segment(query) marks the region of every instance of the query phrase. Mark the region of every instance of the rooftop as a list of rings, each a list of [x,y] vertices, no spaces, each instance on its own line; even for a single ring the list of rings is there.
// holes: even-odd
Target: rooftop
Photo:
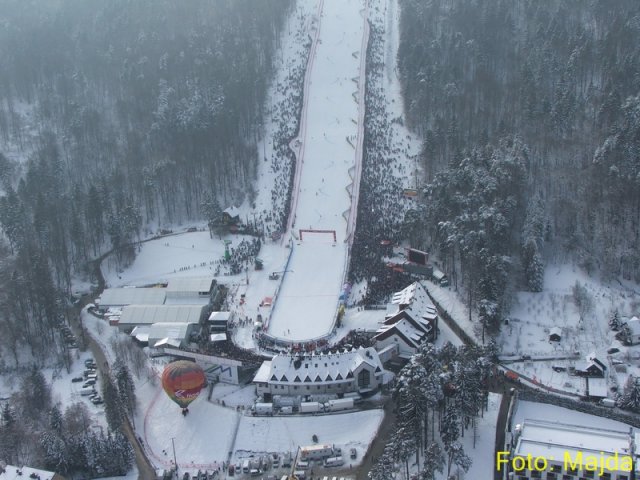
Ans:
[[[159,288],[108,288],[104,290],[99,299],[99,304],[101,307],[114,306],[123,306],[135,304],[156,305],[164,304],[166,294],[165,289]]]
[[[287,354],[273,356],[272,360],[263,362],[254,378],[254,382],[280,382],[289,383],[293,382],[308,383],[329,383],[344,380],[353,377],[353,372],[365,362],[377,371],[382,371],[382,365],[375,349],[371,347],[365,348],[361,347],[344,352],[315,355]]]
[[[205,292],[207,293],[211,291],[214,283],[214,278],[211,276],[207,276],[203,277],[178,277],[170,279],[166,288],[167,295],[174,293],[192,293],[196,294]]]
[[[125,325],[129,324],[136,325],[173,322],[182,323],[199,323],[203,311],[205,307],[204,305],[130,305],[123,308],[119,323],[121,325]]]
[[[540,456],[562,462],[566,451],[573,459],[578,452],[582,452],[583,457],[590,455],[601,456],[604,452],[605,456],[617,453],[622,456],[631,454],[630,447],[632,439],[632,428],[628,431],[582,426],[537,420],[527,419],[522,424],[521,433],[514,452],[515,455],[525,455]]]

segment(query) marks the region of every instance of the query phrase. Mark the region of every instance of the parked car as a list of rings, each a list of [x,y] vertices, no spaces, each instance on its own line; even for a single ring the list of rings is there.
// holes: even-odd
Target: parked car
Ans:
[[[95,385],[96,383],[96,379],[90,379],[84,382],[83,387],[91,387]]]
[[[355,448],[351,448],[350,451],[350,458],[352,459],[356,459],[357,457],[357,452]]]
[[[101,397],[97,396],[89,400],[95,405],[99,405],[104,403],[103,399]]]
[[[78,377],[74,377],[70,380],[74,383],[78,382],[82,382],[84,379],[84,378],[80,376]]]
[[[95,368],[96,366],[96,365],[93,359],[91,358],[84,360],[84,363],[87,368],[91,367]]]

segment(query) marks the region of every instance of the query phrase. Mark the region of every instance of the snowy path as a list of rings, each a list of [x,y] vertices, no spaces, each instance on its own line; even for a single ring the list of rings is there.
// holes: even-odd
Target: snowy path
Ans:
[[[355,205],[351,200],[356,195],[359,177],[364,111],[364,60],[367,42],[367,32],[362,1],[357,0],[342,1],[321,1],[310,34],[313,42],[305,79],[305,95],[299,137],[291,143],[298,156],[288,236],[298,239],[300,229],[325,230],[335,231],[337,239],[335,246],[332,234],[304,234],[302,241],[294,241],[292,254],[269,324],[269,334],[295,341],[309,340],[328,334],[333,325],[348,259],[349,238],[355,226]]]

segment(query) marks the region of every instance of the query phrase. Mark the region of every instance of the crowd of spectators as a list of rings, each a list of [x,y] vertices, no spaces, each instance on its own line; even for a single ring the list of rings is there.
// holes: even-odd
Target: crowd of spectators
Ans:
[[[351,255],[349,279],[353,283],[366,279],[369,284],[363,304],[381,303],[392,293],[407,284],[406,274],[392,270],[383,259],[389,248],[381,242],[390,241],[397,244],[406,238],[405,213],[412,208],[412,200],[405,198],[403,192],[407,179],[412,173],[399,159],[408,157],[407,139],[398,138],[393,123],[401,123],[400,118],[394,118],[385,96],[384,61],[384,23],[378,19],[371,22],[367,58],[367,69],[365,129],[363,147],[363,165],[358,206],[357,225]]]
[[[274,175],[274,186],[271,193],[271,208],[263,211],[259,216],[261,221],[265,227],[265,234],[269,236],[276,236],[284,231],[290,211],[291,198],[294,178],[296,158],[290,144],[299,133],[301,112],[303,104],[304,94],[303,90],[307,59],[310,51],[311,43],[306,23],[300,17],[298,24],[298,29],[295,34],[296,44],[301,48],[300,55],[289,60],[288,64],[283,67],[283,71],[288,71],[287,76],[277,82],[274,97],[278,99],[266,113],[276,127],[271,139],[272,145],[270,170]]]

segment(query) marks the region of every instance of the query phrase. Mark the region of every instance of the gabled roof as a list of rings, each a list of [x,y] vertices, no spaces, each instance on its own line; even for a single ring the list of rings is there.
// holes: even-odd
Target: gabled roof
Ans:
[[[231,218],[239,217],[240,213],[240,211],[237,207],[233,206],[227,208],[222,212],[228,215]]]
[[[406,344],[412,348],[416,348],[426,339],[426,334],[423,330],[418,328],[405,317],[392,325],[387,326],[387,325],[382,326],[376,333],[373,340],[380,341],[395,335],[402,339]]]
[[[391,300],[390,304],[387,309],[387,314],[394,314],[401,310],[410,306],[414,312],[418,313],[421,315],[430,310],[435,314],[435,307],[432,303],[424,287],[419,282],[415,282],[402,290],[393,294]]]
[[[293,382],[318,383],[349,381],[354,378],[354,372],[364,364],[368,366],[372,371],[382,371],[382,366],[376,350],[371,347],[365,348],[361,347],[350,351],[316,355],[286,354],[274,356],[267,366],[263,363],[264,368],[268,368],[268,372],[254,377],[254,381],[268,382],[260,379],[267,378],[271,382],[289,382],[289,378],[294,378]],[[259,373],[263,371],[261,366]]]
[[[626,327],[631,335],[640,335],[640,320],[639,318],[634,316],[626,323]]]

